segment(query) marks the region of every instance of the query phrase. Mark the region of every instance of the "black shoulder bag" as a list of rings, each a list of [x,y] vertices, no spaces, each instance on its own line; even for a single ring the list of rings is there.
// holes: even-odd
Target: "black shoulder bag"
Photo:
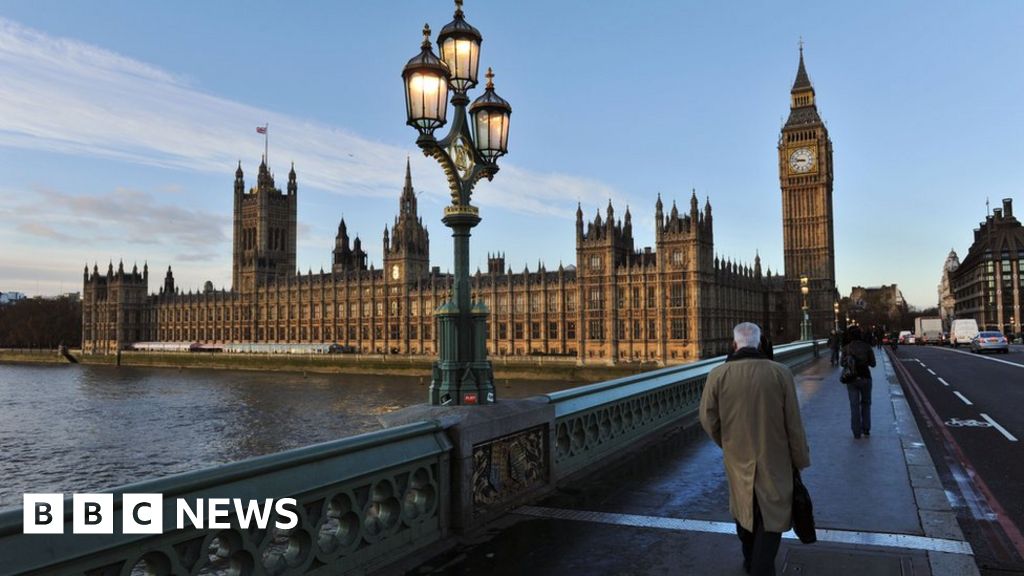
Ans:
[[[816,542],[817,540],[813,515],[813,505],[808,490],[802,482],[799,470],[794,466],[793,471],[792,521],[794,531],[802,543],[809,544]]]

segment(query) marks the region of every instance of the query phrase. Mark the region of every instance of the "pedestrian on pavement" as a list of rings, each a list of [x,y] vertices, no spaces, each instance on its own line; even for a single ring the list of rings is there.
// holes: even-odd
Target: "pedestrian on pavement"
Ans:
[[[840,335],[838,331],[833,331],[829,337],[828,344],[831,353],[830,360],[830,365],[834,367],[839,365],[839,354],[841,347]]]
[[[745,322],[734,327],[733,355],[709,373],[702,395],[699,414],[703,429],[723,451],[725,469],[729,485],[729,507],[735,521],[742,548],[744,569],[755,576],[773,576],[782,533],[790,529],[794,468],[803,469],[810,465],[809,451],[799,409],[793,375],[787,366],[767,359],[758,349],[762,333],[756,324]]]
[[[773,345],[771,341],[765,333],[761,333],[758,348],[761,353],[769,360],[774,360],[774,356]]]
[[[871,401],[872,381],[870,368],[876,366],[876,360],[874,352],[870,344],[864,341],[862,333],[859,327],[855,326],[849,330],[850,342],[843,348],[842,366],[851,366],[856,374],[856,378],[847,385],[851,416],[851,427],[854,438],[858,439],[864,436],[870,436],[871,420]]]

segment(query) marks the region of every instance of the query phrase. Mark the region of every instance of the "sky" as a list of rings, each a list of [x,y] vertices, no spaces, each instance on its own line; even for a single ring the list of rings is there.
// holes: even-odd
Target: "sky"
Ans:
[[[774,271],[783,269],[781,204],[776,147],[797,68],[800,38],[819,109],[834,142],[834,207],[837,285],[844,296],[853,287],[897,283],[911,306],[935,306],[943,261],[952,248],[963,258],[987,207],[1012,197],[1024,212],[1024,3],[1014,1],[817,3],[654,1],[630,4],[576,0],[503,2],[466,0],[466,19],[483,33],[481,65],[494,67],[496,92],[513,105],[508,153],[493,181],[479,183],[472,198],[484,220],[473,233],[471,266],[486,269],[486,254],[500,250],[513,270],[574,263],[576,202],[590,219],[612,201],[619,216],[630,206],[637,248],[652,245],[655,197],[686,207],[692,190],[713,204],[716,253],[737,262],[752,263],[756,253]],[[0,290],[48,295],[81,290],[83,266],[149,263],[153,292],[169,265],[183,290],[231,286],[232,180],[239,160],[252,187],[265,143],[255,126],[269,124],[269,165],[282,189],[292,162],[298,175],[298,266],[302,271],[328,269],[338,223],[342,216],[379,268],[384,227],[394,221],[408,157],[421,215],[431,234],[431,264],[451,268],[451,238],[440,219],[449,197],[442,170],[415,146],[416,132],[406,125],[400,70],[418,51],[424,21],[436,32],[452,19],[453,3],[434,0],[255,2],[183,2],[4,0],[0,13]]]

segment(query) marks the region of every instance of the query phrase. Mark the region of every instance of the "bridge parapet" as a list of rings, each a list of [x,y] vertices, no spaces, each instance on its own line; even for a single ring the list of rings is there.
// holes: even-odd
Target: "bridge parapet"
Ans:
[[[218,574],[271,575],[328,574],[363,572],[394,561],[394,557],[436,542],[447,534],[450,486],[449,463],[450,443],[439,424],[421,422],[114,489],[114,533],[105,535],[72,534],[72,498],[65,499],[64,534],[22,534],[22,509],[13,509],[0,513],[0,573],[104,576]],[[298,526],[286,531],[275,528],[276,514],[264,529],[240,528],[236,518],[228,529],[176,529],[176,499],[183,498],[194,508],[197,498],[279,499],[289,497],[297,499]],[[164,533],[148,535],[122,534],[122,494],[163,494]]]
[[[672,426],[686,425],[694,420],[707,374],[726,359],[720,357],[521,400],[504,401],[488,406],[415,406],[381,417],[385,430],[113,489],[115,513],[113,535],[72,535],[71,498],[65,500],[64,535],[22,534],[22,509],[0,511],[0,573],[103,576],[230,574],[259,575],[362,574],[396,562],[442,540],[452,531],[468,532],[515,507],[549,495],[560,481],[596,468],[614,456]],[[229,529],[176,529],[176,499],[219,498],[257,500],[296,498],[299,524],[288,531],[274,528],[275,516],[266,529],[241,528],[232,514]],[[164,533],[155,535],[123,535],[120,519],[123,493],[158,493],[164,496]],[[822,341],[796,343],[775,348],[775,359],[792,367],[816,357]]]

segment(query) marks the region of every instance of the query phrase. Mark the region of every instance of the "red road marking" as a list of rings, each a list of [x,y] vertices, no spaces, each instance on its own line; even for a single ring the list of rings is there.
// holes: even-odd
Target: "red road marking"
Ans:
[[[914,379],[900,362],[894,361],[890,363],[899,370],[908,388],[922,410],[922,414],[931,421],[934,428],[940,431],[945,441],[947,450],[951,450],[970,477],[971,482],[981,494],[996,516],[996,520],[1002,529],[1005,535],[1011,542],[1020,558],[1024,558],[1024,536],[1008,516],[1004,509],[954,439],[942,420],[926,398]],[[890,359],[894,359],[890,351]]]

